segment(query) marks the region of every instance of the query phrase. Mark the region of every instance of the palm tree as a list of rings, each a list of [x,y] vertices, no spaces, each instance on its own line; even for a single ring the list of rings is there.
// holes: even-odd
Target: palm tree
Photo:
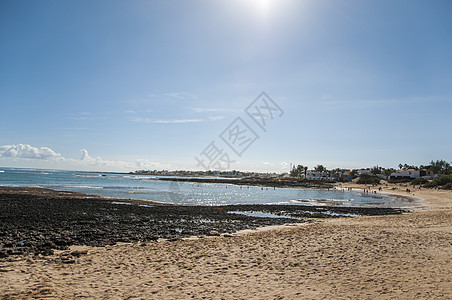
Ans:
[[[315,167],[315,171],[319,172],[323,172],[327,170],[326,169],[323,165],[318,165]]]
[[[447,162],[443,160],[437,160],[436,162],[432,161],[430,163],[429,170],[431,171],[435,174],[447,174],[451,173],[451,165]]]

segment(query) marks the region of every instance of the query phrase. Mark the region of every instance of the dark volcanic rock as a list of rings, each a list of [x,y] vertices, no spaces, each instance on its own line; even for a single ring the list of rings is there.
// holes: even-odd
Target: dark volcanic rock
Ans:
[[[307,222],[306,218],[338,217],[342,214],[365,215],[398,214],[402,210],[372,208],[316,207],[297,205],[235,205],[218,207],[196,206],[162,206],[157,205],[145,207],[133,204],[129,205],[114,204],[112,200],[78,196],[64,197],[10,193],[0,192],[0,259],[12,255],[21,255],[29,253],[44,255],[51,255],[55,249],[63,250],[72,245],[104,246],[122,242],[143,242],[154,241],[160,238],[175,240],[190,236],[218,235],[265,226]],[[228,213],[232,211],[260,211],[293,218],[260,218]],[[73,252],[72,257],[78,257],[86,253]]]

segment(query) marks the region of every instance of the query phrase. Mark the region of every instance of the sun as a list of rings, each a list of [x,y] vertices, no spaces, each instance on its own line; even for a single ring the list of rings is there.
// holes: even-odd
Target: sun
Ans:
[[[241,13],[245,13],[248,18],[258,26],[268,28],[276,26],[285,20],[287,16],[291,15],[292,11],[296,10],[301,4],[296,1],[300,0],[227,0],[234,4],[231,7]]]
[[[252,0],[252,1],[258,12],[260,14],[265,16],[269,14],[273,5],[275,2],[275,0]]]

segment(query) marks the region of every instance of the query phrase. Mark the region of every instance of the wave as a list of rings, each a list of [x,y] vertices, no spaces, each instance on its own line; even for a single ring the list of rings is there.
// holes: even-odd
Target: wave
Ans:
[[[323,211],[320,213],[331,216],[344,217],[358,217],[361,215],[349,213],[337,213],[329,211]]]
[[[295,201],[306,202],[345,202],[353,200],[354,199],[342,199],[324,198],[313,198],[309,199],[300,199]]]
[[[97,178],[102,176],[100,175],[77,175],[79,174],[73,176],[75,177],[90,178]]]
[[[107,189],[127,189],[130,187],[122,186],[105,186],[100,188]]]
[[[292,201],[294,200],[292,200],[290,201],[274,202],[264,203],[267,205],[286,205],[296,203]]]
[[[64,186],[62,187],[69,188],[73,188],[88,189],[102,189],[105,187],[93,186]]]
[[[136,180],[153,180],[157,179],[157,177],[151,176],[153,177],[147,176],[149,177],[135,177],[131,179]]]
[[[128,191],[128,194],[148,194],[146,192],[140,191]]]
[[[67,185],[61,187],[68,188],[73,188],[90,189],[128,189],[131,187],[119,186],[95,186],[77,185]]]
[[[154,206],[149,205],[145,205],[143,204],[138,206],[143,207],[151,208]]]

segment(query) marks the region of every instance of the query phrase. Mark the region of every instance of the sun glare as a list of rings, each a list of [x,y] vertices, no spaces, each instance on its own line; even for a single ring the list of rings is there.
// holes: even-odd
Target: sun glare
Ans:
[[[257,8],[260,12],[261,14],[266,15],[270,12],[273,0],[254,0],[256,3]]]
[[[259,15],[264,17],[269,15],[271,13],[272,9],[276,3],[278,1],[276,0],[247,0],[256,12]]]
[[[257,15],[260,17],[266,17],[271,14],[271,13],[278,1],[279,0],[241,0],[236,2],[242,5],[245,4],[245,6],[252,10]]]

